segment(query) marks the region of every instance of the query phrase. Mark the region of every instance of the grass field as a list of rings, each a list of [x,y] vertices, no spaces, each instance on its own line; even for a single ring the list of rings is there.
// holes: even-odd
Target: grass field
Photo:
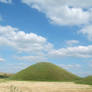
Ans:
[[[92,92],[92,86],[87,85],[83,85],[77,84],[70,82],[33,82],[19,81],[11,81],[7,82],[4,82],[0,83],[0,92]]]
[[[6,79],[0,79],[0,83],[3,82],[9,81]]]

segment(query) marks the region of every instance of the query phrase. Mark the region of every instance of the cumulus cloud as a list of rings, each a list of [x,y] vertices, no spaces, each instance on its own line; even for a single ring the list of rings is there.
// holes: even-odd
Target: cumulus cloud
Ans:
[[[12,3],[12,0],[0,0],[1,3],[5,3],[8,4]]]
[[[92,25],[88,25],[86,26],[79,31],[79,33],[80,33],[86,36],[88,40],[92,41]]]
[[[66,64],[60,64],[62,65],[58,65],[66,69],[77,69],[81,68],[81,65],[79,64],[70,64],[64,65]]]
[[[90,0],[83,0],[85,1],[79,0],[58,0],[58,3],[57,0],[22,0],[22,4],[23,3],[33,8],[34,8],[43,13],[46,14],[47,18],[49,18],[53,24],[54,23],[60,25],[77,25],[86,24],[92,21],[91,16],[92,18],[92,11],[91,7],[92,5],[92,1]],[[84,10],[85,9],[87,10]]]
[[[70,46],[78,44],[80,42],[77,40],[69,40],[65,42],[67,43],[66,44]]]
[[[14,28],[10,26],[0,26],[0,46],[9,46],[15,50],[19,53],[21,53],[19,54],[25,53],[29,56],[23,56],[17,57],[17,59],[27,61],[45,61],[46,59],[47,58],[43,55],[45,54],[53,48],[53,45],[47,41],[47,39],[43,37],[33,33],[26,33],[22,31],[17,28]]]
[[[0,58],[0,62],[2,62],[6,60],[4,58]]]
[[[0,45],[6,45],[10,46],[14,48],[20,52],[32,52],[30,53],[35,52],[37,53],[38,52],[49,50],[50,46],[51,46],[50,43],[47,42],[47,39],[41,36],[36,35],[38,34],[30,33],[26,33],[16,28],[14,28],[10,26],[0,26]]]
[[[44,61],[48,59],[48,57],[50,58],[54,57],[52,58],[58,57],[62,58],[63,57],[71,57],[86,58],[92,58],[92,45],[84,46],[71,46],[70,48],[70,46],[66,48],[55,49],[53,45],[54,44],[49,43],[47,39],[43,37],[33,33],[26,33],[22,31],[17,28],[14,28],[10,26],[0,26],[0,46],[9,46],[15,50],[19,53],[26,53],[26,55],[22,56],[19,57],[18,55],[17,59],[27,61],[25,60],[30,61]],[[71,41],[67,43],[72,44],[78,43],[78,41],[74,40]]]
[[[56,50],[51,50],[53,51],[49,52],[49,56],[56,57],[61,57],[59,58],[66,57],[72,57],[85,58],[92,58],[92,45],[88,45],[90,46],[81,46],[71,47],[63,48]]]
[[[26,56],[16,57],[16,59],[23,61],[24,61],[37,62],[45,61],[44,62],[48,61],[48,60],[45,56],[41,55],[39,55],[37,56]]]

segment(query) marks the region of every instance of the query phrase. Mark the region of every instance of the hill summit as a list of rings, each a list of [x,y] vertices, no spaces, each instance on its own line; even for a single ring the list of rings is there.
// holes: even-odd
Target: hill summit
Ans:
[[[34,64],[27,68],[17,73],[13,76],[12,75],[11,79],[18,80],[26,80],[41,81],[71,81],[79,79],[79,77],[71,73],[70,73],[62,68],[58,66],[51,63],[43,62],[39,62],[41,63]]]

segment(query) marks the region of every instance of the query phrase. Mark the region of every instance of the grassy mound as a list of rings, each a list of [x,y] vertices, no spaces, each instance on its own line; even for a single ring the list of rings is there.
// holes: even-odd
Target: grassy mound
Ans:
[[[19,72],[13,76],[12,75],[11,79],[16,80],[26,80],[41,81],[71,81],[79,79],[79,77],[73,74],[68,72],[60,67],[57,66],[53,64],[45,62],[41,63],[38,63],[31,66]]]
[[[89,77],[83,78],[80,80],[76,81],[76,83],[83,84],[85,84],[92,85],[92,76],[87,76]]]

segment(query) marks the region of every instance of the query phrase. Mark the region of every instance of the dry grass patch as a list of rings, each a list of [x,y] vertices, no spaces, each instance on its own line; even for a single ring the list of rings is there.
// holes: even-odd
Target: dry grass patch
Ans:
[[[87,85],[83,85],[77,84],[70,82],[33,82],[19,81],[9,81],[11,82],[1,83],[0,84],[0,92],[11,92],[10,89],[11,84],[13,87],[16,87],[16,91],[13,92],[92,92],[92,86]]]

